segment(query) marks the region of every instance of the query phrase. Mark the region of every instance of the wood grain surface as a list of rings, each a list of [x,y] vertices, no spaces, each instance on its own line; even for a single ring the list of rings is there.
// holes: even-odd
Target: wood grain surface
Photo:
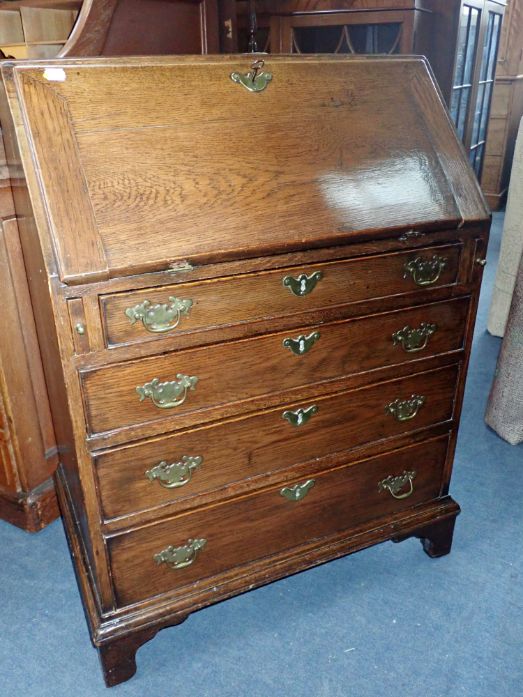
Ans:
[[[119,605],[124,605],[171,590],[181,593],[189,585],[246,563],[347,528],[421,503],[438,495],[448,439],[442,438],[427,451],[424,446],[416,446],[351,466],[339,468],[315,477],[315,484],[302,501],[291,502],[280,495],[280,487],[174,519],[127,534],[114,537],[109,540],[112,571]],[[208,542],[194,563],[185,569],[173,570],[163,564],[158,566],[152,557],[170,545],[179,546],[199,537]],[[390,475],[400,475],[406,470],[415,470],[414,493],[404,500],[394,499],[387,491],[379,491],[378,482]]]
[[[458,506],[448,495],[469,354],[489,225],[487,209],[424,60],[408,58],[268,57],[264,68],[274,75],[265,92],[252,93],[230,79],[230,73],[249,71],[252,57],[183,57],[68,60],[0,65],[6,100],[0,100],[8,163],[18,177],[14,199],[61,459],[58,486],[93,641],[99,647],[107,681],[114,685],[133,674],[135,649],[162,627],[177,623],[196,609],[269,581],[384,540],[418,536],[431,556],[449,553]],[[159,303],[191,291],[194,305],[172,335],[152,338],[140,324],[130,325],[124,310],[146,299]],[[198,376],[196,388],[178,408],[159,410],[148,398],[141,402],[135,388],[153,380],[175,380],[180,373]],[[144,476],[147,469],[187,454],[204,460],[185,488],[167,491]],[[405,260],[445,253],[448,263],[438,283],[423,289],[404,276]],[[154,554],[198,536],[208,541],[195,563],[176,572],[154,562]],[[391,340],[394,331],[425,322],[438,325],[424,349],[410,354]],[[289,270],[298,275],[319,268],[325,273],[310,296],[293,298],[281,280]],[[413,494],[397,500],[377,485],[380,480],[414,470]],[[391,401],[411,399],[417,393],[426,399],[411,420],[398,421],[385,409]],[[303,501],[286,501],[279,490],[311,479],[316,481]],[[283,341],[319,332],[309,353],[294,356]],[[315,406],[317,411],[305,425],[292,426],[282,413]]]
[[[175,511],[199,506],[198,495],[214,491],[215,500],[232,495],[231,485],[248,479],[254,489],[254,477],[261,477],[258,486],[263,486],[263,476],[277,472],[284,476],[289,468],[305,462],[317,460],[330,454],[353,449],[364,444],[385,439],[452,419],[457,368],[453,366],[422,374],[314,400],[318,412],[304,426],[292,427],[282,416],[283,412],[308,406],[307,404],[293,403],[255,415],[198,428],[146,443],[114,450],[96,457],[100,494],[105,515],[110,518],[157,506],[173,503]],[[176,489],[164,489],[157,481],[150,481],[144,473],[162,461],[179,462],[184,455],[203,457],[203,462],[186,486]],[[414,393],[423,395],[427,400],[416,417],[409,421],[399,422],[384,410],[386,405],[398,398],[407,399]]]
[[[264,92],[253,94],[229,79],[232,71],[246,72],[251,60],[222,56],[211,59],[161,59],[121,64],[116,91],[114,71],[99,69],[104,63],[60,62],[67,79],[60,81],[46,80],[44,67],[14,68],[28,124],[39,123],[31,134],[35,155],[42,168],[62,279],[73,282],[160,268],[177,259],[210,260],[348,242],[354,232],[463,221],[458,201],[464,186],[475,191],[465,219],[482,219],[486,212],[468,173],[441,168],[443,152],[458,145],[451,125],[441,108],[435,108],[430,76],[422,60],[340,57],[297,60],[272,56],[266,63],[274,78]],[[60,229],[75,229],[72,210],[63,207],[74,184],[76,204],[87,212],[76,221],[83,226],[82,236],[60,234]],[[57,131],[62,132],[67,154],[57,175],[44,164],[59,156],[52,147]],[[428,125],[439,134],[438,150],[426,130]],[[249,221],[244,234],[238,234],[241,221]],[[396,104],[396,110],[382,108],[388,102]],[[80,178],[85,183],[79,188],[73,183]],[[205,70],[205,89],[199,77]]]
[[[283,316],[294,316],[316,310],[327,310],[332,307],[410,293],[413,299],[427,289],[416,285],[411,275],[405,272],[405,265],[414,258],[431,259],[435,253],[446,260],[446,265],[439,279],[429,288],[433,289],[456,284],[461,252],[461,245],[444,245],[436,250],[432,247],[354,259],[343,262],[298,266],[265,273],[249,274],[199,283],[191,283],[101,297],[101,306],[107,344],[110,346],[165,338],[166,334],[151,334],[141,322],[131,323],[124,311],[148,300],[151,305],[169,303],[169,296],[191,300],[193,304],[189,312],[181,317],[180,324],[167,335],[171,336]],[[296,296],[282,283],[285,277],[299,278],[302,274],[309,276],[318,272],[323,275],[311,293],[302,297]],[[205,343],[205,335],[199,340]]]
[[[392,335],[410,322],[417,326],[422,322],[436,323],[439,327],[434,336],[436,343],[425,348],[425,356],[460,349],[463,341],[462,323],[467,309],[466,301],[410,311],[380,315],[365,319],[305,327],[293,331],[172,353],[81,373],[89,432],[95,434],[146,423],[162,421],[174,428],[180,417],[185,417],[179,426],[217,418],[221,405],[238,403],[237,412],[250,408],[247,400],[273,393],[281,393],[301,386],[328,381],[388,365],[405,363],[416,357],[393,343]],[[194,388],[187,390],[185,401],[177,407],[160,408],[147,398],[141,401],[136,389],[158,378],[160,382],[177,381],[180,374],[199,378]],[[282,342],[315,333],[320,337],[306,354],[296,355]]]

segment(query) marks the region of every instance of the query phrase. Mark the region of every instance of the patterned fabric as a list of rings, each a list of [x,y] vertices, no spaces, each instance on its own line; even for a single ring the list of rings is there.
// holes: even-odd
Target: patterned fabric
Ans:
[[[486,422],[502,437],[513,445],[523,442],[523,257],[520,264],[509,317],[492,388],[486,412]]]
[[[508,230],[510,239],[508,244],[503,241],[502,253],[507,259],[500,258],[500,264],[507,264],[501,271],[501,277],[506,284],[503,293],[499,292],[494,299],[489,320],[489,329],[492,333],[505,332],[494,380],[486,411],[486,422],[503,438],[513,445],[523,442],[523,258],[520,253],[523,246],[523,120],[520,126],[511,178],[503,238]],[[508,283],[510,272],[505,272],[514,266],[514,280]],[[506,326],[504,316],[505,306],[510,309]],[[514,288],[510,303],[511,284]],[[499,270],[496,282],[499,291],[498,280],[500,276]]]
[[[495,336],[503,336],[509,313],[520,259],[523,252],[523,119],[520,124],[512,168],[510,186],[506,210],[499,262],[497,269],[495,283],[488,321],[488,331]]]

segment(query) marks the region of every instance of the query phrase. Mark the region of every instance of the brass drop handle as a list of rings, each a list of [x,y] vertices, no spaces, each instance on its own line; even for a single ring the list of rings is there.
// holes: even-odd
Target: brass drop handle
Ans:
[[[435,254],[429,259],[419,256],[406,262],[404,269],[404,279],[410,275],[415,283],[420,287],[431,285],[437,282],[447,264],[447,259]]]
[[[295,278],[292,276],[285,276],[282,280],[283,285],[289,289],[292,294],[298,297],[302,297],[308,295],[313,291],[317,284],[323,277],[323,273],[321,271],[317,271],[308,276],[304,273]]]
[[[316,331],[307,336],[301,335],[296,338],[287,338],[283,340],[283,346],[288,349],[294,354],[299,356],[307,353],[320,338],[320,332]]]
[[[310,407],[304,408],[300,408],[295,411],[288,410],[283,412],[282,417],[286,420],[292,425],[298,427],[304,425],[309,421],[312,416],[318,412],[318,407],[315,405],[311,405]]]
[[[280,495],[290,501],[299,501],[303,499],[308,493],[315,484],[315,479],[310,479],[305,482],[300,484],[296,484],[290,487],[285,487],[280,490]]]
[[[401,345],[404,351],[410,353],[420,351],[427,347],[430,337],[437,331],[437,325],[423,322],[417,328],[413,328],[408,325],[397,331],[392,334],[393,346]]]
[[[156,407],[163,409],[173,408],[179,406],[185,402],[189,390],[194,391],[199,377],[181,374],[177,374],[175,381],[163,382],[156,378],[141,386],[136,387],[140,402],[144,401],[148,397]]]
[[[164,333],[175,329],[179,324],[183,316],[188,314],[193,304],[192,299],[184,299],[173,296],[169,296],[169,303],[157,304],[153,304],[147,299],[141,303],[126,309],[125,314],[128,318],[131,324],[141,321],[146,330],[152,333]]]
[[[390,403],[385,407],[385,411],[391,414],[397,421],[402,422],[410,420],[414,418],[418,414],[419,410],[426,400],[425,396],[419,395],[412,395],[410,398],[405,400],[397,399]]]
[[[409,471],[405,470],[401,475],[394,476],[390,475],[378,483],[378,491],[388,491],[395,499],[404,499],[409,497],[413,493],[414,489],[413,479],[417,476],[415,471]],[[403,493],[399,493],[408,483],[409,489]]]
[[[186,544],[178,547],[170,546],[153,556],[154,560],[159,566],[164,563],[172,569],[176,570],[185,568],[192,564],[196,559],[198,554],[208,542],[205,538],[199,539],[189,539]]]
[[[194,471],[203,464],[203,457],[199,456],[193,456],[183,455],[180,461],[171,463],[163,461],[145,472],[145,477],[153,483],[156,479],[162,487],[169,489],[179,488],[184,486],[190,482]]]

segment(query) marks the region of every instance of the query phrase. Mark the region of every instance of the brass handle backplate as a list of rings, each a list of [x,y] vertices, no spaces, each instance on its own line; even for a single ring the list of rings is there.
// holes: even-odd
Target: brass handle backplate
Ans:
[[[199,379],[195,376],[189,376],[182,374],[177,374],[177,380],[168,382],[161,382],[157,377],[142,386],[136,386],[136,392],[138,393],[140,401],[150,398],[154,405],[159,408],[164,409],[171,408],[179,406],[185,402],[187,396],[188,390],[194,390]]]
[[[153,556],[154,560],[158,565],[164,563],[174,570],[182,569],[190,565],[195,561],[199,551],[207,544],[207,539],[189,539],[186,544],[179,547],[170,546]]]
[[[437,325],[423,322],[416,328],[412,328],[408,325],[397,331],[392,334],[392,339],[394,346],[401,345],[404,350],[409,353],[421,351],[426,347],[430,338],[437,329]]]
[[[232,81],[241,85],[251,92],[260,92],[266,89],[269,83],[273,78],[272,74],[268,72],[261,72],[265,64],[264,60],[256,60],[251,66],[251,70],[245,74],[242,74],[238,72],[232,72],[230,76]]]
[[[288,410],[282,413],[282,417],[288,421],[292,425],[297,427],[306,424],[312,416],[318,412],[318,408],[315,404],[311,406],[306,408],[305,409],[301,408],[295,411]]]
[[[280,490],[280,495],[290,501],[299,501],[303,499],[308,493],[315,483],[315,480],[311,479],[305,482],[300,484],[296,484],[290,487],[285,487]]]
[[[395,499],[404,499],[410,496],[414,490],[413,480],[416,475],[416,471],[405,471],[400,475],[395,476],[391,475],[379,482],[378,487],[378,491],[388,491]],[[399,492],[409,483],[409,489],[405,492],[401,494]]]
[[[301,335],[294,339],[292,338],[286,338],[283,342],[283,346],[296,355],[302,355],[306,353],[311,349],[315,342],[319,340],[320,336],[320,332],[316,331],[307,336]]]
[[[179,324],[183,315],[187,315],[192,307],[193,303],[192,299],[184,299],[170,296],[167,303],[153,305],[149,300],[145,300],[141,303],[126,309],[125,314],[128,318],[131,324],[141,321],[146,330],[152,333],[164,333],[175,329]]]
[[[309,276],[302,274],[296,278],[292,276],[285,276],[282,281],[283,285],[288,288],[295,296],[302,297],[308,295],[313,291],[317,284],[323,277],[323,273],[320,271],[316,271]]]
[[[412,395],[411,398],[403,400],[397,399],[392,402],[385,407],[385,411],[391,414],[397,421],[404,422],[413,419],[417,414],[420,408],[425,402],[425,397],[420,395]]]
[[[199,456],[190,456],[184,455],[180,461],[171,463],[163,461],[145,472],[145,476],[152,482],[157,480],[162,487],[169,489],[179,488],[188,484],[192,477],[193,473],[203,462],[203,457]]]
[[[439,279],[443,270],[447,264],[447,259],[435,254],[429,259],[419,256],[406,262],[404,269],[404,279],[410,275],[414,281],[419,286],[427,286],[436,283]]]
[[[399,237],[398,238],[399,241],[404,242],[408,241],[412,239],[417,239],[422,237],[426,234],[420,231],[412,230],[408,230]]]

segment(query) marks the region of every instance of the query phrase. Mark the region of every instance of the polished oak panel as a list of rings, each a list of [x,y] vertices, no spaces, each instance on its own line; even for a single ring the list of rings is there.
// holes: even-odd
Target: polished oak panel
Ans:
[[[252,58],[224,56],[211,60],[167,58],[160,62],[126,60],[126,69],[117,74],[82,63],[62,66],[67,79],[53,80],[40,66],[18,71],[19,95],[29,123],[40,118],[43,108],[49,115],[31,135],[45,187],[61,279],[74,282],[167,267],[174,261],[238,258],[272,250],[283,251],[346,242],[363,232],[461,223],[463,191],[454,171],[444,166],[428,132],[436,129],[450,141],[456,138],[441,105],[428,104],[434,96],[424,60],[311,56],[307,58],[269,57],[265,69],[274,76],[266,90],[254,95],[230,79],[232,73],[246,74]],[[62,235],[59,230],[77,227],[81,210],[82,237]],[[53,146],[59,136],[67,147],[59,154]],[[205,89],[196,78],[205,65]],[[115,90],[122,96],[117,109],[112,108]],[[61,203],[75,197],[75,210]],[[246,230],[239,236],[237,226],[245,220]],[[478,191],[467,194],[480,205]],[[394,104],[396,109],[382,109],[384,103]],[[51,164],[60,159],[59,173]],[[212,118],[204,116],[211,108]]]
[[[467,308],[466,301],[444,305],[435,305],[419,310],[379,315],[366,319],[325,324],[204,348],[169,353],[163,356],[138,360],[82,374],[90,434],[102,433],[136,424],[168,420],[175,425],[178,417],[186,417],[182,425],[212,418],[214,411],[207,414],[202,410],[219,410],[220,405],[238,403],[237,412],[245,410],[243,401],[268,394],[284,392],[302,385],[314,384],[392,364],[399,364],[412,360],[412,355],[393,342],[393,334],[409,323],[416,325],[423,321],[439,323],[440,331],[435,333],[435,343],[426,347],[425,356],[461,348],[463,334],[460,330]],[[157,379],[162,383],[171,382],[178,384],[180,374],[198,379],[172,403],[178,405],[171,408],[158,407],[152,399],[137,394],[137,389]],[[317,331],[319,337],[315,344],[306,354],[297,356],[284,345],[285,341]]]
[[[107,344],[111,346],[175,336],[280,316],[292,316],[309,311],[355,303],[367,300],[403,294],[414,294],[428,286],[419,286],[405,267],[416,259],[431,260],[435,254],[445,260],[445,266],[437,280],[430,284],[430,288],[438,288],[456,283],[460,257],[462,250],[460,244],[453,244],[358,258],[346,261],[293,267],[260,274],[248,274],[210,281],[178,284],[134,292],[103,296],[100,300]],[[172,297],[193,303],[189,311],[183,314],[174,328],[164,332],[151,332],[143,321],[131,321],[126,313],[147,301],[154,307],[169,304]],[[313,289],[303,295],[294,295],[287,279],[297,279],[319,275]],[[205,343],[205,335],[199,340]]]
[[[117,449],[95,455],[103,511],[108,518],[120,516],[144,509],[174,503],[177,511],[197,506],[199,494],[215,491],[216,499],[230,496],[229,486],[248,479],[254,487],[254,477],[261,477],[258,486],[263,486],[263,475],[286,470],[297,464],[316,460],[335,452],[348,451],[364,444],[388,438],[450,420],[453,416],[457,367],[446,368],[314,400],[316,411],[306,424],[295,428],[282,418],[285,411],[294,411],[308,405],[293,403],[258,414],[180,433],[146,443]],[[199,456],[203,461],[184,486],[169,489],[162,486],[158,479],[149,479],[145,473],[162,461],[169,463],[179,462],[184,456]],[[416,417],[408,421],[396,421],[385,407],[399,397],[408,397],[416,393],[423,395],[425,402]]]
[[[100,59],[1,64],[0,118],[5,129],[8,164],[16,174],[15,206],[59,450],[58,491],[93,641],[99,652],[108,686],[133,675],[137,648],[165,626],[177,624],[199,608],[326,561],[384,541],[419,537],[431,558],[449,553],[458,506],[448,492],[489,227],[488,212],[425,60],[415,58],[265,57],[254,65],[252,56]]]
[[[132,533],[117,536],[109,540],[112,571],[119,605],[133,603],[145,597],[171,591],[179,594],[196,581],[200,583],[229,569],[350,527],[354,524],[381,517],[421,503],[439,494],[448,440],[444,437],[431,443],[430,450],[423,444],[401,450],[353,465],[336,469],[314,477],[315,483],[302,501],[290,501],[280,493],[282,486],[260,493],[144,528]],[[184,544],[188,539],[206,539],[206,544],[194,563],[182,569],[171,569],[155,562],[154,556],[168,546]],[[415,470],[414,491],[409,498],[399,500],[379,488],[379,483],[389,476],[400,474],[406,470]],[[304,477],[296,483],[301,483],[308,478]]]

